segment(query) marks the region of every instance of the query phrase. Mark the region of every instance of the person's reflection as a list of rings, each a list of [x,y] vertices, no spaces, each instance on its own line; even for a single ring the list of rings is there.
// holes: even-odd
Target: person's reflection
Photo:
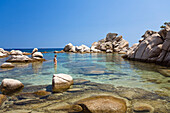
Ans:
[[[43,62],[33,62],[32,64],[32,68],[34,72],[35,73],[39,73],[37,72],[41,71]]]
[[[57,65],[54,65],[54,69],[56,75],[57,72]]]

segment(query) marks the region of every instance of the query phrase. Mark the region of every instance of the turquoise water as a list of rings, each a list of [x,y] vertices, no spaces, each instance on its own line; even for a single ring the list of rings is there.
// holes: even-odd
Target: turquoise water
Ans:
[[[101,54],[97,53],[89,54],[61,53],[57,54],[58,62],[57,67],[54,66],[53,59],[55,54],[51,52],[52,53],[49,53],[43,54],[45,59],[48,61],[42,63],[16,64],[15,63],[16,68],[9,70],[4,69],[0,69],[0,81],[1,81],[5,78],[11,78],[20,80],[20,81],[26,85],[43,85],[52,84],[52,78],[53,74],[58,73],[63,73],[71,75],[74,79],[79,78],[87,79],[93,82],[101,83],[106,84],[112,84],[116,86],[134,87],[141,88],[152,91],[170,91],[168,90],[170,83],[169,84],[170,78],[166,77],[165,77],[156,70],[162,67],[154,64],[141,63],[141,62],[128,61],[121,58],[121,55],[117,54]],[[0,61],[0,66],[4,61],[9,58],[1,58]],[[54,49],[52,50],[45,50],[48,51],[54,51]],[[30,53],[31,50],[26,51]]]

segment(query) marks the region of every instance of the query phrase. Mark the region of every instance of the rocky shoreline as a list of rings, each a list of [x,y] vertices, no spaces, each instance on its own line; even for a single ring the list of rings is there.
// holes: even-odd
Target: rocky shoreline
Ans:
[[[58,93],[52,93],[52,85],[34,86],[26,86],[21,93],[16,94],[12,96],[4,96],[0,95],[1,99],[1,107],[0,112],[7,113],[11,113],[15,112],[20,113],[96,113],[94,112],[101,113],[107,112],[110,113],[114,112],[125,113],[135,113],[142,112],[157,113],[155,112],[164,113],[169,113],[170,109],[169,97],[164,96],[138,88],[116,87],[112,85],[106,84],[101,84],[88,81],[90,80],[80,79],[75,79],[72,87],[68,90],[64,92]]]
[[[170,23],[165,23],[165,26],[162,26],[162,29],[158,32],[153,31],[149,30],[148,29],[139,41],[139,43],[134,44],[132,47],[131,46],[125,56],[122,57],[129,59],[130,60],[135,60],[144,62],[155,63],[161,65],[168,66],[169,68],[170,64]]]

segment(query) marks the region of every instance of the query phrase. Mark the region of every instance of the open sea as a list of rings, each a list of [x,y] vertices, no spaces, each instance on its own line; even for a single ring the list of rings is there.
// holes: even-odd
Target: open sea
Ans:
[[[170,77],[165,77],[156,70],[163,67],[154,64],[140,63],[142,62],[124,60],[121,56],[122,55],[114,53],[116,54],[109,53],[111,54],[91,53],[84,54],[74,53],[58,53],[57,56],[58,63],[57,66],[54,66],[53,60],[55,53],[52,52],[57,51],[59,51],[63,49],[61,48],[51,48],[47,49],[39,49],[40,53],[45,51],[50,53],[43,53],[44,57],[47,61],[43,62],[31,63],[26,64],[22,63],[16,63],[15,65],[16,67],[12,69],[0,69],[0,82],[5,78],[9,78],[16,79],[20,81],[25,85],[32,85],[48,85],[52,84],[52,78],[53,74],[62,73],[68,74],[71,75],[74,79],[79,78],[81,78],[89,80],[92,82],[94,82],[106,84],[112,84],[115,86],[120,86],[145,89],[151,91],[169,91],[168,88],[170,88]],[[32,52],[33,49],[18,49],[16,50],[20,50],[24,52]],[[5,57],[7,58],[0,58],[0,65],[6,61],[9,57]],[[5,49],[9,51],[12,49]]]

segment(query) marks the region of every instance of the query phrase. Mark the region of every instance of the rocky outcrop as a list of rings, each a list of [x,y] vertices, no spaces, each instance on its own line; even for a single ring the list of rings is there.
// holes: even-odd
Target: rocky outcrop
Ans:
[[[126,55],[124,57],[129,59],[142,61],[147,62],[154,62],[162,65],[169,66],[170,66],[170,23],[165,23],[166,26],[161,30],[158,32],[153,31],[149,30],[148,29],[142,37],[142,39],[140,39],[138,44],[134,44],[128,51]]]
[[[94,42],[91,47],[92,48],[90,48],[85,45],[77,46],[72,46],[74,45],[70,43],[65,46],[63,50],[66,52],[70,52],[77,53],[77,52],[82,53],[98,53],[103,52],[110,53],[117,52],[122,54],[126,53],[129,47],[129,45],[128,41],[125,40],[121,37],[123,36],[116,36],[119,34],[113,33],[109,33],[105,36],[107,37],[103,39],[98,41],[99,42]]]
[[[74,112],[75,113],[80,113],[78,112],[87,113],[126,113],[127,108],[126,103],[123,99],[121,99],[111,96],[94,96],[80,100],[77,102],[75,104],[70,111],[70,113]]]
[[[1,84],[0,89],[3,94],[11,94],[22,89],[24,86],[19,80],[11,79],[3,79]]]
[[[119,34],[115,33],[109,33],[105,36],[107,37],[103,39],[98,41],[99,42],[94,42],[91,47],[91,51],[97,51],[95,50],[104,51],[107,53],[110,53],[115,52],[122,53],[122,54],[127,52],[128,48],[129,48],[129,44],[128,41],[125,40],[121,37],[123,36],[116,36]]]
[[[14,68],[15,66],[11,63],[3,63],[0,67],[3,68]]]
[[[0,48],[0,58],[7,57],[9,53],[10,52],[6,51],[2,48]]]
[[[52,91],[55,92],[61,92],[66,91],[69,87],[70,89],[70,87],[73,83],[73,79],[70,75],[64,74],[55,74],[53,75],[52,84]]]

